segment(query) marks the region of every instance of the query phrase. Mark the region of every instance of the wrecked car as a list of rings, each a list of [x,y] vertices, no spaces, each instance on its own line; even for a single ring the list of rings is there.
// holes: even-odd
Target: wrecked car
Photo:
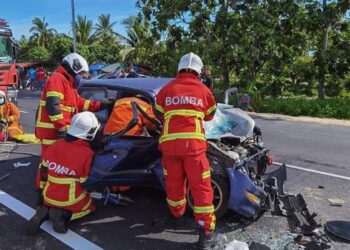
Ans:
[[[214,201],[215,213],[218,218],[222,217],[228,209],[248,218],[255,218],[263,211],[271,206],[274,193],[282,189],[282,184],[286,177],[284,166],[268,175],[265,174],[267,166],[272,163],[269,150],[263,147],[261,130],[255,126],[255,122],[247,113],[228,104],[229,96],[233,91],[226,91],[226,104],[218,104],[218,109],[213,120],[204,123],[208,145],[207,155],[211,165],[212,184],[214,191]],[[135,107],[133,118],[125,129],[105,139],[101,148],[97,152],[86,185],[90,191],[107,187],[118,186],[142,187],[149,186],[160,188],[164,188],[163,169],[161,165],[161,153],[157,150],[159,134],[154,133],[147,137],[143,136],[126,136],[125,134],[138,117]],[[167,78],[136,78],[132,79],[94,79],[82,82],[79,88],[80,95],[88,99],[100,100],[108,97],[112,97],[117,99],[132,95],[140,95],[145,98],[154,106],[156,95],[162,87],[173,79]],[[106,109],[95,113],[103,126],[107,121],[111,110]],[[187,198],[189,209],[193,206],[191,195],[188,190]]]

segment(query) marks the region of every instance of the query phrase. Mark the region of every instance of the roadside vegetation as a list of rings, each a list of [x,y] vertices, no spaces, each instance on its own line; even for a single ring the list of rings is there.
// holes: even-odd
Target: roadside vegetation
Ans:
[[[332,117],[349,119],[348,111],[350,90],[350,37],[349,0],[329,1],[231,1],[227,0],[189,1],[159,1],[137,0],[137,6],[139,10],[137,14],[122,21],[127,31],[125,37],[113,31],[115,23],[108,14],[101,14],[96,25],[85,16],[78,16],[76,25],[79,51],[91,64],[101,62],[111,63],[129,60],[137,64],[148,65],[158,76],[175,76],[177,67],[177,63],[183,54],[192,51],[201,56],[206,65],[211,68],[219,97],[228,86],[237,86],[241,93],[248,93],[253,100],[258,100],[255,105],[259,111]],[[58,34],[54,28],[49,26],[45,18],[34,18],[31,38],[22,38],[20,42],[22,60],[39,61],[47,61],[54,64],[60,61],[63,56],[71,50],[71,34]]]

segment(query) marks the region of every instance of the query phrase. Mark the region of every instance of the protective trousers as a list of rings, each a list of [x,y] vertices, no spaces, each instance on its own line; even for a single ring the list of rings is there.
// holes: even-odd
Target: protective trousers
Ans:
[[[184,156],[171,156],[163,155],[162,163],[164,168],[164,173],[166,184],[167,202],[170,210],[174,217],[179,217],[183,215],[186,209],[185,186],[185,180],[187,178],[192,196],[194,201],[194,214],[196,223],[203,227],[206,232],[209,232],[215,229],[215,224],[216,220],[214,212],[213,201],[213,190],[211,185],[210,166],[205,152],[198,155]]]

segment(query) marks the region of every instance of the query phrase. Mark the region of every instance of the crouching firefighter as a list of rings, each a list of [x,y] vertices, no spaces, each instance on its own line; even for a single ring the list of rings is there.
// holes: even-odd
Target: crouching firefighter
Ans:
[[[44,204],[38,207],[35,214],[30,220],[27,225],[27,234],[32,235],[37,231],[43,221],[50,219],[52,221],[54,231],[61,233],[67,232],[67,224],[71,221],[87,215],[95,210],[90,195],[85,189],[82,184],[87,180],[94,154],[90,144],[95,137],[98,131],[102,132],[100,129],[100,124],[93,113],[86,111],[77,114],[73,117],[71,127],[68,129],[66,137],[58,140],[47,149],[43,155],[41,164],[47,169],[47,181],[43,190],[43,194]]]
[[[221,237],[215,230],[216,220],[214,212],[213,199],[213,190],[211,184],[211,179],[210,166],[206,155],[207,145],[203,125],[203,120],[207,121],[212,119],[216,110],[216,102],[210,90],[199,79],[203,64],[201,59],[192,52],[183,56],[180,61],[178,67],[178,73],[175,79],[170,82],[160,90],[156,98],[156,110],[160,117],[164,122],[159,147],[163,154],[162,162],[164,169],[164,173],[166,185],[167,201],[169,209],[174,218],[174,222],[179,225],[186,208],[185,187],[186,177],[189,183],[190,190],[194,200],[194,209],[195,221],[200,227],[199,239],[198,244],[200,249],[207,249],[216,245]]]

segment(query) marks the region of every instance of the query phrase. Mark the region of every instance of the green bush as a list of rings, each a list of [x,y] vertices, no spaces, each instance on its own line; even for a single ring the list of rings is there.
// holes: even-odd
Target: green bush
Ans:
[[[270,99],[260,100],[257,111],[262,112],[273,113],[277,113],[295,116],[309,116],[327,118],[350,119],[350,97],[345,97],[343,98],[331,98],[322,100],[316,99],[297,98],[277,99]]]

